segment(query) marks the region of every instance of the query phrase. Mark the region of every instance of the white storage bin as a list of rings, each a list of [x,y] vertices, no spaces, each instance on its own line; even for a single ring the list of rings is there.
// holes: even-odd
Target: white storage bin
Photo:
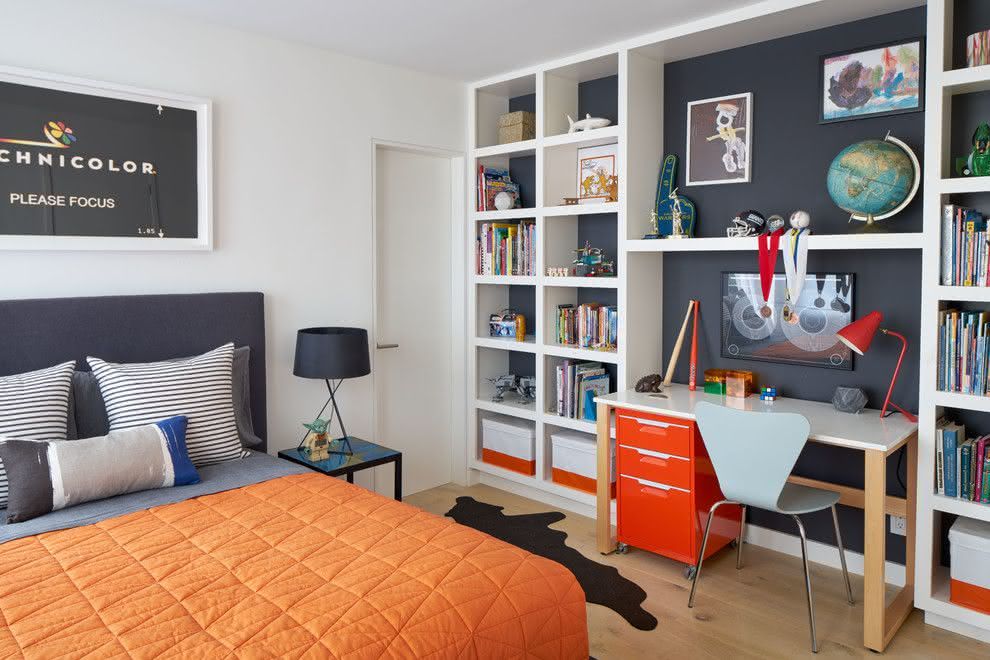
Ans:
[[[529,421],[486,417],[482,419],[482,458],[483,462],[524,474],[535,475],[535,425]]]
[[[576,432],[560,431],[551,434],[552,456],[552,480],[557,483],[591,493],[597,493],[597,443],[595,439]],[[615,444],[613,440],[610,447],[612,472],[611,476],[612,490],[614,495],[615,471]]]
[[[960,517],[953,524],[949,532],[951,566],[950,567],[950,601],[956,604],[990,614],[990,523],[967,518]]]

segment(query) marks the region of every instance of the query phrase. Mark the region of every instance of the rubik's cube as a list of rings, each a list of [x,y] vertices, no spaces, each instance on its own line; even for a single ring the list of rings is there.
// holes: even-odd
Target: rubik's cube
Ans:
[[[773,402],[777,397],[777,391],[776,387],[765,386],[761,388],[760,393],[760,397],[761,401],[768,402]]]

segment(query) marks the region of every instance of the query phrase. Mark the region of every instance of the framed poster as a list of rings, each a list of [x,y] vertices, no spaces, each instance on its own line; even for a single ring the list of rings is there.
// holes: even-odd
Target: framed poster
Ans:
[[[580,204],[595,203],[601,203],[613,201],[613,194],[616,190],[618,166],[617,161],[617,143],[596,146],[582,147],[577,150],[578,161],[577,166],[577,175],[578,185],[577,196]]]
[[[808,274],[796,304],[789,305],[790,313],[786,321],[783,313],[786,297],[785,274],[774,274],[770,304],[771,312],[767,318],[760,314],[764,302],[759,273],[722,272],[721,349],[722,357],[848,370],[853,369],[853,353],[835,334],[853,320],[854,275],[850,273]]]
[[[212,250],[212,188],[211,102],[207,100],[9,68],[0,66],[0,249],[61,250]]]
[[[818,123],[829,123],[854,119],[918,112],[924,110],[924,38],[915,38],[867,48],[830,54],[821,58],[819,78],[820,117]]]
[[[751,159],[753,99],[751,92],[689,102],[687,110],[686,185],[746,183],[751,181]]]

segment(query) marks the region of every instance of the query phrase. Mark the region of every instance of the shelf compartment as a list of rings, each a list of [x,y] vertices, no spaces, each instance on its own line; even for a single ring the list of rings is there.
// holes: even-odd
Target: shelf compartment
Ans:
[[[536,308],[536,289],[532,286],[511,285],[507,286],[488,284],[477,286],[476,309],[476,346],[531,353],[536,351],[535,337],[539,320]],[[527,342],[516,342],[514,337],[489,337],[489,328],[490,316],[506,309],[512,309],[526,317]]]
[[[573,419],[560,416],[553,413],[545,412],[542,416],[544,423],[549,425],[591,434],[593,437],[597,435],[597,429],[596,422],[580,419]],[[610,437],[615,440],[616,434],[614,425],[610,426]]]
[[[544,382],[543,393],[538,393],[537,401],[545,418],[553,424],[564,426],[566,422],[574,422],[568,428],[594,433],[595,422],[585,419],[584,416],[571,418],[562,416],[557,414],[558,395],[557,391],[556,368],[569,360],[572,364],[576,362],[597,362],[601,364],[609,378],[609,393],[615,392],[617,385],[617,364],[598,359],[573,359],[547,354],[544,359],[543,384]]]
[[[519,377],[536,377],[537,357],[534,352],[499,348],[491,348],[480,346],[476,349],[477,380],[475,394],[478,408],[531,420],[536,420],[539,398],[539,391],[535,401],[524,398],[514,391],[505,393],[502,401],[493,401],[496,389],[492,380],[507,374],[513,374]]]
[[[574,208],[563,204],[564,197],[578,197],[579,191],[578,157],[581,149],[592,146],[612,145],[616,152],[618,151],[617,137],[607,140],[596,140],[594,145],[571,141],[543,148],[543,168],[544,176],[543,187],[545,204],[554,204]],[[598,197],[578,206],[594,206],[611,203],[604,197]],[[618,166],[618,153],[615,162]]]
[[[908,232],[904,233],[850,234],[812,234],[809,238],[809,250],[862,250],[921,249],[924,245],[925,235],[920,232]],[[624,241],[627,252],[704,252],[727,251],[758,251],[756,238],[742,238],[717,237],[713,238],[671,239],[636,239]]]
[[[574,268],[575,251],[588,243],[593,247],[603,249],[604,260],[618,267],[617,214],[585,214],[569,216],[555,216],[542,225],[545,234],[544,247],[544,263],[546,267],[561,267]],[[551,276],[546,276],[549,282]]]
[[[544,78],[544,136],[555,136],[566,134],[569,128],[568,115],[576,121],[584,118],[586,114],[610,119],[614,127],[618,121],[618,53],[610,53],[593,59],[580,61],[546,71]]]
[[[475,90],[475,115],[476,125],[475,138],[478,149],[496,146],[501,147],[508,145],[498,145],[498,118],[508,112],[518,110],[535,111],[536,75],[534,73],[481,86]]]

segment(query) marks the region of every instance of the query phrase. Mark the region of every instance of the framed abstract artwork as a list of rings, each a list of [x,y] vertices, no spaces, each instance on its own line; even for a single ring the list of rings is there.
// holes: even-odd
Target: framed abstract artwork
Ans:
[[[751,162],[753,93],[743,93],[689,102],[687,110],[686,185],[745,183],[751,181]]]
[[[203,99],[4,67],[0,67],[0,250],[208,250],[212,248],[212,184],[211,101]]]
[[[795,304],[786,303],[786,282],[784,274],[775,274],[769,304],[764,304],[759,273],[722,272],[721,357],[848,370],[853,368],[853,353],[835,334],[853,320],[854,275],[850,273],[808,274]],[[771,309],[769,316],[760,314],[765,305]],[[783,313],[785,305],[789,307],[788,314]]]
[[[867,48],[825,55],[821,58],[819,86],[820,98],[820,123],[829,123],[854,119],[918,112],[924,110],[924,67],[925,43],[923,38],[915,38]]]

